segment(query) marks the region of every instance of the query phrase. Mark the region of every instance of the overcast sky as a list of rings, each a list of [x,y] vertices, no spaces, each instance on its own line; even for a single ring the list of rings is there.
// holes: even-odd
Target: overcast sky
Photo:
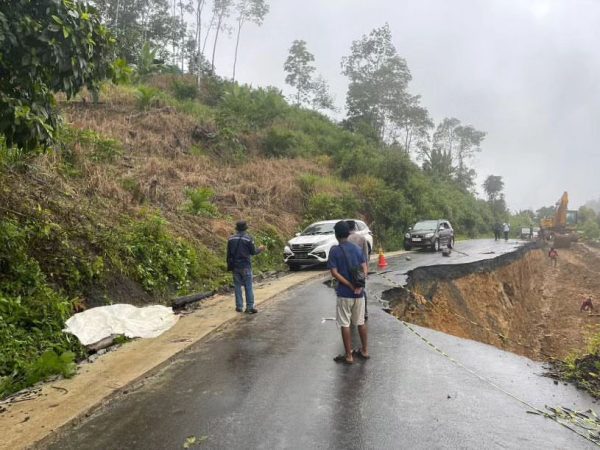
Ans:
[[[422,95],[422,102],[437,122],[445,117],[455,117],[488,133],[482,153],[472,162],[479,175],[478,185],[490,174],[503,176],[507,203],[512,210],[531,208],[554,204],[566,189],[570,195],[570,208],[576,208],[588,200],[600,197],[600,156],[599,141],[600,93],[598,83],[600,71],[600,0],[369,0],[270,0],[271,11],[261,29],[250,24],[243,30],[237,80],[259,86],[274,85],[290,93],[284,82],[283,64],[293,39],[306,39],[309,50],[315,55],[317,70],[329,81],[340,109],[344,106],[347,81],[340,73],[340,59],[349,53],[351,43],[376,27],[389,23],[398,53],[405,58],[413,76],[410,93]],[[233,39],[224,39],[218,48],[217,72],[230,77],[233,55]]]

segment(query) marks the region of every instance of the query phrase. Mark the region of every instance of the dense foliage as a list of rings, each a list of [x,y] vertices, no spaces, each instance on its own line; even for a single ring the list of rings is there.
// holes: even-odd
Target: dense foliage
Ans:
[[[94,9],[85,3],[69,0],[2,0],[0,4],[0,134],[4,135],[9,147],[14,145],[27,150],[34,150],[38,145],[47,146],[53,142],[59,119],[55,109],[53,93],[62,91],[70,98],[85,85],[92,91],[97,91],[99,81],[110,75],[110,51],[113,41],[107,29],[101,25]]]
[[[265,89],[239,85],[213,77],[205,83],[210,86],[210,92],[202,84],[198,101],[212,104],[212,109],[202,111],[201,120],[209,122],[215,120],[218,125],[218,139],[206,145],[222,158],[251,158],[254,151],[273,158],[315,158],[326,157],[338,181],[329,180],[329,187],[323,189],[322,181],[309,176],[299,179],[306,198],[305,221],[355,215],[363,216],[374,228],[382,243],[390,247],[400,247],[406,228],[420,218],[446,218],[454,224],[459,234],[469,236],[492,232],[493,222],[506,220],[507,214],[503,201],[498,205],[499,187],[490,201],[478,200],[458,179],[442,178],[421,169],[402,148],[379,141],[346,129],[320,113],[287,103],[282,93],[273,88]],[[175,102],[175,106],[187,111],[189,107],[186,102]],[[180,88],[173,87],[174,96]],[[332,183],[337,184],[337,188],[331,188]]]

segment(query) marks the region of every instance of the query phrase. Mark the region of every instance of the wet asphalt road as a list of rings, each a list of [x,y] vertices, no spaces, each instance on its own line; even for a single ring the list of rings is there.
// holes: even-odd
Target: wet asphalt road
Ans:
[[[435,264],[442,257],[438,254],[411,254],[411,262],[403,256],[391,261],[386,278],[376,275],[370,277],[369,327],[371,360],[348,366],[335,364],[331,359],[343,349],[335,322],[321,320],[334,316],[335,293],[320,280],[291,290],[264,306],[257,316],[244,315],[207,339],[199,343],[146,381],[65,434],[48,449],[180,449],[188,437],[195,436],[199,444],[190,448],[223,449],[300,449],[497,448],[560,449],[596,448],[591,443],[548,419],[527,413],[527,407],[434,351],[400,322],[383,311],[377,301],[379,293],[390,286],[388,281],[416,265]],[[414,327],[423,336],[481,376],[514,395],[542,409],[544,405],[565,406],[584,411],[593,406],[589,397],[570,386],[554,385],[552,380],[539,376],[543,371],[540,364],[477,342],[460,339],[422,328]],[[485,241],[470,241],[456,245],[466,256],[455,253],[443,262],[495,256],[487,251],[508,251],[515,245]]]

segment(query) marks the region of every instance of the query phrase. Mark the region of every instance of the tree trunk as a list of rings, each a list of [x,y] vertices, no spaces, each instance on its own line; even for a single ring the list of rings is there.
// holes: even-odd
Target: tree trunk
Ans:
[[[175,66],[177,65],[176,48],[176,33],[175,29],[176,21],[176,0],[173,0],[172,7],[172,40],[172,50],[173,54],[172,56],[173,60],[172,60]]]
[[[220,13],[218,21],[215,36],[213,47],[211,63],[211,70],[214,74],[214,63],[216,51],[216,48],[220,31],[222,23],[223,15],[223,13]]]
[[[120,0],[118,0],[116,5],[115,20],[115,29],[118,33],[119,16]]]
[[[201,43],[201,31],[202,23],[201,21],[202,17],[202,13],[205,2],[205,0],[198,0],[197,11],[196,34],[196,43],[195,47],[196,61],[196,82],[198,86],[200,86],[201,78],[201,53],[200,49]]]
[[[233,69],[233,73],[232,80],[235,81],[236,74],[236,70],[238,54],[241,30],[244,22],[242,16],[240,16],[240,18],[238,22],[238,30],[237,34],[235,51]]]
[[[185,54],[184,56],[185,40],[186,35],[185,30],[182,34],[181,39],[180,55],[181,63],[181,70],[183,74],[184,72],[184,60]],[[180,16],[181,24],[183,25],[184,23],[183,18],[184,20],[183,13],[183,1],[180,1],[179,6],[180,4]]]
[[[204,54],[206,45],[208,41],[209,34],[214,25],[215,13],[213,12],[209,25],[206,32],[202,49],[202,53]]]

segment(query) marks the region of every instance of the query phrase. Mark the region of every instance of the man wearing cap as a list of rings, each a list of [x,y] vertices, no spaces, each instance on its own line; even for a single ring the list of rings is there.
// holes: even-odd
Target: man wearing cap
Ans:
[[[351,268],[361,267],[366,277],[368,271],[365,256],[359,247],[348,241],[349,229],[347,221],[340,221],[334,225],[335,234],[339,244],[330,250],[328,264],[332,277],[338,281],[336,290],[337,298],[336,319],[338,324],[341,328],[341,332],[345,353],[335,357],[333,361],[351,365],[354,361],[354,356],[363,359],[369,359],[367,344],[367,327],[365,323],[364,287],[355,287],[352,282]],[[360,350],[352,351],[352,339],[350,325],[357,325],[362,347]]]
[[[264,246],[260,246],[256,248],[252,237],[247,232],[248,227],[246,221],[238,221],[236,224],[236,233],[228,239],[227,252],[227,261],[228,267],[233,273],[235,292],[236,312],[243,312],[243,305],[242,286],[244,287],[246,300],[246,312],[253,315],[259,311],[254,307],[253,281],[251,256],[259,254],[265,250]]]

